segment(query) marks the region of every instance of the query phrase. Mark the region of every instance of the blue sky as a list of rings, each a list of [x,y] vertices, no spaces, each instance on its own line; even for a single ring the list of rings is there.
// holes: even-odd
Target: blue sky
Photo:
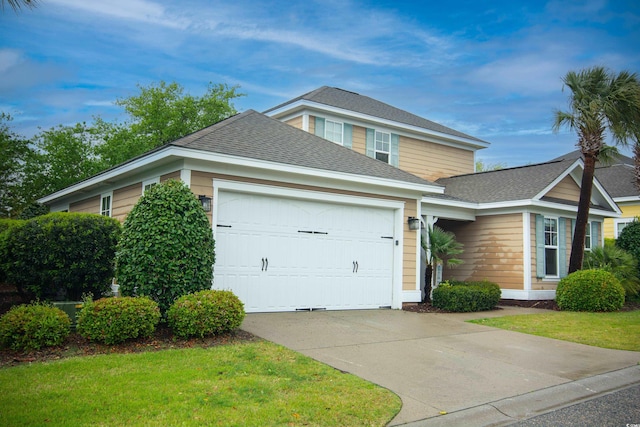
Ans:
[[[633,0],[471,1],[360,1],[346,0],[266,1],[66,0],[41,0],[38,8],[15,13],[7,6],[0,13],[0,110],[13,115],[13,130],[27,137],[56,125],[88,121],[97,115],[109,120],[125,118],[112,101],[138,93],[135,85],[177,81],[192,95],[202,95],[209,82],[239,85],[246,96],[234,102],[239,111],[251,109],[261,111],[326,84],[366,95],[490,142],[491,146],[476,155],[486,163],[513,166],[544,161],[575,149],[576,136],[567,130],[555,135],[551,130],[554,109],[567,109],[567,93],[562,91],[562,77],[569,71],[601,64],[615,71],[640,72],[640,2]]]

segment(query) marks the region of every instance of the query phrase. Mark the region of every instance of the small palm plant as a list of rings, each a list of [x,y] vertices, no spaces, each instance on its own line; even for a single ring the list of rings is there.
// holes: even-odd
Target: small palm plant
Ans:
[[[440,264],[450,267],[461,264],[464,262],[455,256],[463,253],[463,244],[456,241],[455,234],[449,231],[446,231],[436,225],[428,228],[428,243],[423,238],[421,243],[427,254],[430,267],[431,266],[432,272],[436,272],[437,266]],[[432,274],[430,288],[429,298],[432,299],[433,290],[438,286],[436,274]]]
[[[606,245],[593,248],[590,252],[586,252],[584,260],[584,268],[589,269],[601,269],[612,273],[621,283],[625,290],[625,294],[627,298],[631,296],[638,296],[640,291],[640,280],[637,275],[637,261],[634,256],[622,249],[614,245]]]

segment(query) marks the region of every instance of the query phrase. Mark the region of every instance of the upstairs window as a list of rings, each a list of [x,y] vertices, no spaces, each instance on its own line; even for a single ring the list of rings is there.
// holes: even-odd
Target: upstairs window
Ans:
[[[375,158],[386,163],[389,163],[390,151],[390,147],[391,137],[390,133],[375,131]]]
[[[142,192],[143,194],[152,187],[158,184],[159,184],[159,177],[149,180],[143,181],[143,188]]]
[[[325,120],[325,139],[341,145],[343,145],[343,124],[335,121]]]

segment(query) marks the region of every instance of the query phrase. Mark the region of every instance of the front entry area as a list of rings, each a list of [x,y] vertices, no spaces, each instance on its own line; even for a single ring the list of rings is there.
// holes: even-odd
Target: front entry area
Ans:
[[[216,258],[213,288],[232,290],[245,305],[246,312],[271,312],[275,311],[367,309],[391,306],[393,297],[394,239],[394,210],[389,208],[357,205],[300,198],[220,190],[214,203],[217,209],[215,219]]]

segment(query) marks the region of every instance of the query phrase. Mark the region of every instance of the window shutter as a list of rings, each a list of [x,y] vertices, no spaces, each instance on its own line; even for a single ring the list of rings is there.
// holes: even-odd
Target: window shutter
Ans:
[[[591,221],[591,241],[592,247],[597,247],[601,246],[601,239],[600,232],[601,228],[601,224],[602,223],[593,221],[592,223]]]
[[[536,215],[535,223],[536,247],[536,276],[539,278],[543,278],[545,275],[545,247],[544,224],[544,215]]]
[[[352,147],[352,125],[350,124],[344,123],[343,126],[343,146],[344,146],[351,149]]]
[[[315,117],[315,135],[324,138],[325,136],[325,119],[323,118]]]
[[[367,127],[366,132],[366,154],[368,157],[375,158],[375,130],[373,129],[368,129]]]
[[[399,167],[399,136],[396,134],[392,133],[390,137],[391,142],[390,147],[390,163],[392,166]]]
[[[566,222],[565,218],[559,218],[558,223],[558,239],[559,259],[559,263],[558,267],[559,271],[559,274],[561,278],[566,276],[568,271],[567,264],[567,255]]]

